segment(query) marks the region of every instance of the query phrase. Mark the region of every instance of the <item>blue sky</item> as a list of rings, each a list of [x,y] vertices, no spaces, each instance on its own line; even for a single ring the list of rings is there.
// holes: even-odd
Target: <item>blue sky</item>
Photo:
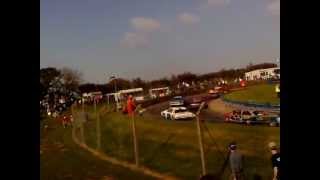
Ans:
[[[81,71],[85,82],[105,82],[111,74],[130,79],[137,77],[148,80],[154,79],[188,71],[198,74],[217,71],[223,68],[245,67],[248,63],[273,62],[280,56],[280,0],[53,0],[41,0],[41,30],[40,67],[69,67]]]

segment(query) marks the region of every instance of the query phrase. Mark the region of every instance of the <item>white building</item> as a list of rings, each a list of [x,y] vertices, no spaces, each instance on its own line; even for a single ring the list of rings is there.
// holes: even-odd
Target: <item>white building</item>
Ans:
[[[149,91],[150,97],[153,98],[162,97],[170,95],[171,91],[170,91],[169,87],[160,87],[162,88],[158,88],[150,89]]]
[[[280,68],[278,67],[274,67],[276,68],[259,69],[248,72],[245,73],[245,79],[248,80],[264,80],[274,78],[279,78],[280,80]]]

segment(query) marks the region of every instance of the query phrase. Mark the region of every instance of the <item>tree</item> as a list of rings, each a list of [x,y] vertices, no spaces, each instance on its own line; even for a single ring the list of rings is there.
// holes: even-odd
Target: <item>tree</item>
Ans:
[[[187,72],[177,75],[177,77],[179,81],[180,82],[184,82],[191,83],[193,81],[197,80],[197,75],[190,72]]]
[[[79,85],[79,91],[82,93],[87,93],[95,91],[95,86],[97,85],[90,83],[85,83],[87,84],[83,84]]]
[[[146,87],[146,82],[140,79],[142,78],[139,77],[134,79],[131,81],[131,84],[134,89],[135,88],[141,88],[145,89]]]
[[[117,88],[117,91],[124,89],[130,89],[131,87],[131,82],[128,80],[121,78],[116,78],[118,79],[114,79],[109,82],[108,85],[110,85],[112,88],[113,89],[112,92],[114,92],[115,84]]]
[[[170,80],[169,80],[166,78],[162,78],[160,79],[151,81],[150,84],[152,88],[157,88],[170,86]]]
[[[47,91],[48,87],[49,89],[50,83],[50,82],[61,75],[61,72],[55,68],[49,67],[48,68],[44,68],[40,69],[40,85],[42,86],[43,90],[43,91]]]
[[[73,70],[69,68],[63,68],[61,72],[62,72],[62,75],[64,82],[65,87],[70,90],[74,91],[78,91],[78,88],[81,81],[81,77],[82,75],[79,71]]]

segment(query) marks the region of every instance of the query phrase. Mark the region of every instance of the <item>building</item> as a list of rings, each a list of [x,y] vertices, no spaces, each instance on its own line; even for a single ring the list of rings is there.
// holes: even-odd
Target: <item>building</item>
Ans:
[[[160,87],[162,88],[158,88],[150,89],[149,91],[150,97],[153,98],[162,97],[170,95],[171,91],[170,91],[169,87]]]
[[[143,89],[144,88],[132,88],[134,89],[131,89],[121,90],[117,92],[120,94],[120,100],[122,100],[126,99],[126,96],[131,95],[133,96],[136,101],[142,101],[144,100]]]
[[[276,68],[259,69],[248,72],[245,73],[245,79],[249,81],[250,80],[265,80],[274,78],[279,79],[280,79],[280,68],[278,67],[274,67]]]

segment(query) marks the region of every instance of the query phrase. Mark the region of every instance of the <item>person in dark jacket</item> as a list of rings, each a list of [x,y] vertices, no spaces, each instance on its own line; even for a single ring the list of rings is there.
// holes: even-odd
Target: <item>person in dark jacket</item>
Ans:
[[[272,165],[273,171],[273,180],[280,180],[280,152],[278,152],[278,150],[277,146],[275,142],[270,142],[269,145],[270,150],[272,155],[271,158]]]

